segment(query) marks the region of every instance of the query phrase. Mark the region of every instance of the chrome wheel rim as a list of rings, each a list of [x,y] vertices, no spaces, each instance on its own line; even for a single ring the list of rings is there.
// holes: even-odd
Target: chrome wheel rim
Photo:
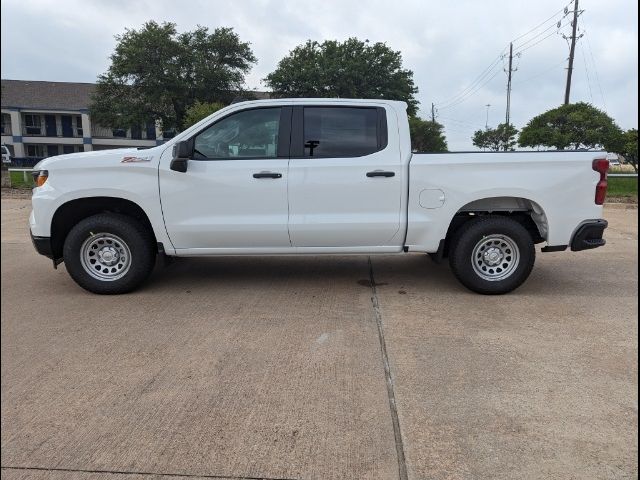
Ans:
[[[80,251],[81,262],[84,269],[91,277],[103,281],[113,281],[121,278],[129,271],[131,264],[131,254],[128,245],[119,237],[113,234],[101,232],[102,233],[93,234],[83,242]]]
[[[506,235],[496,234],[492,234],[481,239],[475,246],[472,252],[471,260],[475,273],[484,280],[491,281],[498,281],[503,280],[511,276],[517,268],[520,260],[519,249],[515,241]]]

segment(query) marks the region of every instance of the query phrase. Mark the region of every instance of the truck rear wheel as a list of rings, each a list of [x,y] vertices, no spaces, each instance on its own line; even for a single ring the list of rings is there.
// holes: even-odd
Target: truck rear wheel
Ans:
[[[77,284],[91,292],[99,294],[118,294],[130,292],[140,285],[152,271],[155,261],[154,241],[150,232],[134,219],[124,215],[107,213],[91,216],[81,221],[71,229],[65,240],[63,251],[64,261],[68,272]]]
[[[516,289],[528,278],[535,261],[535,247],[530,234],[520,223],[507,217],[490,215],[479,217],[462,225],[453,236],[449,258],[453,272],[460,282],[472,291],[483,294],[504,294]]]

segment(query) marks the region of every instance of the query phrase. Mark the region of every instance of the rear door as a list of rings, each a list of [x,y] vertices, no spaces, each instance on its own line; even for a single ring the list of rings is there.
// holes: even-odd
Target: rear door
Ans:
[[[389,125],[396,125],[395,112],[384,107],[336,105],[293,107],[291,158],[289,164],[289,233],[293,247],[353,247],[400,246],[403,241],[400,225],[403,175],[397,130],[390,136],[388,132]]]

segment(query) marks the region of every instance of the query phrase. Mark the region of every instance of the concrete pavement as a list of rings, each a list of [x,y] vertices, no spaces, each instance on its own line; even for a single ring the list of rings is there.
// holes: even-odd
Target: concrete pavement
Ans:
[[[372,257],[373,284],[368,257],[229,258],[181,259],[167,268],[159,267],[141,291],[118,297],[101,297],[84,292],[71,281],[63,267],[53,271],[49,260],[34,253],[25,225],[29,210],[28,200],[2,199],[2,478],[12,479],[255,478],[361,478],[394,479],[406,473],[409,478],[637,478],[637,209],[608,208],[607,247],[589,252],[540,254],[532,276],[522,288],[508,296],[484,297],[467,292],[456,282],[446,265],[436,266],[424,256]]]

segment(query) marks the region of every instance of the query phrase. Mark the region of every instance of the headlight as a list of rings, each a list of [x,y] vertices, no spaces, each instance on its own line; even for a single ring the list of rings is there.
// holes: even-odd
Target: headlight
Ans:
[[[44,185],[46,182],[48,178],[48,171],[46,170],[34,170],[32,173],[36,187],[40,187]]]

